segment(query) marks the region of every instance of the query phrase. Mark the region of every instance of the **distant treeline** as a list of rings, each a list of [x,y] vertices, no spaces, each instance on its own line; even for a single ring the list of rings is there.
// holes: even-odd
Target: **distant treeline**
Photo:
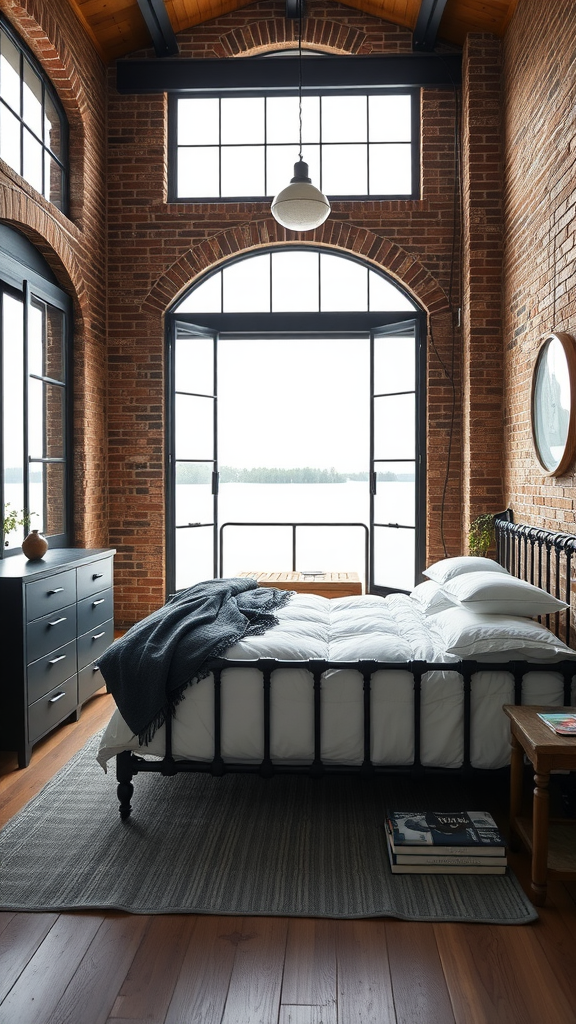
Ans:
[[[224,466],[220,468],[220,483],[293,483],[344,483],[348,481],[368,481],[369,476],[368,472],[350,473],[341,473],[332,468],[328,470],[310,467],[292,468],[288,469],[273,467],[239,468]],[[209,466],[189,463],[177,463],[176,484],[195,484],[208,483],[211,478],[211,470]],[[414,479],[413,474],[395,474],[391,472],[378,473],[378,481],[409,481]]]

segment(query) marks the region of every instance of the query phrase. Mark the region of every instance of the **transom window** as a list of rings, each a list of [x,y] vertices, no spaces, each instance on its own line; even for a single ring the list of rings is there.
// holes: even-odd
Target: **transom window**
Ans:
[[[299,136],[299,107],[297,95],[268,96],[253,94],[249,96],[175,96],[171,98],[171,120],[172,156],[170,172],[170,198],[174,200],[254,199],[272,197],[289,183],[298,154]],[[303,95],[302,103],[303,159],[308,163],[312,182],[331,198],[411,198],[418,193],[418,90],[404,90],[373,93]]]
[[[0,19],[0,157],[40,193],[60,210],[67,212],[67,123],[62,109],[47,79],[32,55],[4,21]]]
[[[288,250],[269,252],[232,263],[207,278],[193,289],[173,310],[179,313],[235,313],[248,312],[264,313],[416,310],[416,306],[403,292],[380,274],[348,258],[294,247]]]

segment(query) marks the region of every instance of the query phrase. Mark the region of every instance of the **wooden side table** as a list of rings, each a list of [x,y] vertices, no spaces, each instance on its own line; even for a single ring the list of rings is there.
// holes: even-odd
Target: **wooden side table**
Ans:
[[[255,570],[238,572],[238,577],[254,577],[260,586],[296,591],[300,593],[309,593],[330,598],[358,595],[362,593],[362,583],[357,573],[351,572],[334,572],[309,574],[292,571],[282,572],[267,572]]]
[[[575,709],[570,708],[505,705],[503,709],[510,720],[512,753],[511,760],[510,812],[512,833],[519,837],[532,854],[531,881],[531,898],[538,906],[545,902],[548,878],[576,879],[576,821],[549,819],[549,779],[553,770],[576,770],[576,737],[567,737],[556,734],[538,718],[538,712],[546,711],[574,713]],[[534,770],[534,782],[532,818],[523,818],[521,814],[523,780],[524,754],[529,758]]]

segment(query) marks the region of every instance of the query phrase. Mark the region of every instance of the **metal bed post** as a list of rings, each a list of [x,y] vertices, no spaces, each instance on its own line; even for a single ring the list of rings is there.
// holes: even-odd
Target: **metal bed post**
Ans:
[[[375,667],[372,665],[363,665],[361,669],[363,677],[363,736],[364,758],[361,771],[361,775],[373,775],[374,769],[371,760],[371,677]]]

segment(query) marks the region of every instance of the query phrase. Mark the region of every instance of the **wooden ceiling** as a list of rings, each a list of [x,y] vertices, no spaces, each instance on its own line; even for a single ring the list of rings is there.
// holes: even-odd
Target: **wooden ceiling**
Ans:
[[[151,36],[146,25],[138,0],[68,0],[78,16],[104,62],[109,63],[139,49],[152,47]],[[503,37],[519,0],[447,0],[438,31],[438,39],[461,46],[468,32],[489,32]],[[173,33],[177,33],[248,5],[248,0],[163,0]],[[364,11],[368,14],[413,30],[416,26],[422,0],[345,0],[348,6]],[[307,6],[308,14],[313,10],[313,0],[308,0]]]

